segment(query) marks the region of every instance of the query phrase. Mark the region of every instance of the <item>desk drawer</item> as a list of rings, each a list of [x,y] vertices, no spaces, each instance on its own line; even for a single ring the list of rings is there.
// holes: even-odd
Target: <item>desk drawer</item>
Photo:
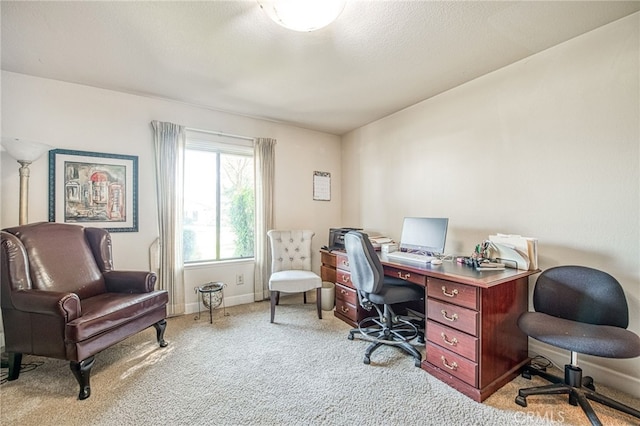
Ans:
[[[466,307],[470,309],[479,310],[478,299],[478,294],[479,290],[477,287],[429,277],[427,280],[427,296],[431,298],[435,298]]]
[[[354,322],[358,322],[358,313],[356,305],[349,303],[343,299],[336,298],[336,302],[335,311],[340,313]]]
[[[403,279],[403,280],[425,287],[427,280],[426,276],[421,274],[404,270],[399,269],[394,267],[385,265],[384,268],[384,272],[386,276]]]
[[[451,351],[463,356],[471,361],[478,362],[478,338],[474,337],[462,332],[430,320],[426,324],[426,334],[427,340]]]
[[[426,357],[428,362],[445,372],[455,377],[472,386],[477,388],[478,376],[478,364],[467,359],[459,355],[431,343],[427,341],[426,350]]]
[[[336,286],[336,299],[342,300],[345,302],[355,306],[358,304],[357,295],[355,290],[351,288],[338,284]]]
[[[340,252],[336,254],[336,268],[348,271],[350,270],[348,258],[346,253]]]
[[[330,266],[334,268],[336,267],[336,256],[330,253],[323,251],[321,251],[321,263],[325,265]]]
[[[449,303],[445,303],[434,299],[428,298],[427,303],[427,317],[432,320],[475,336],[478,335],[477,329],[478,317],[478,312]]]
[[[336,283],[341,284],[342,284],[349,287],[354,288],[354,287],[351,281],[351,276],[350,272],[339,269],[337,269],[336,272]]]
[[[335,282],[336,280],[336,269],[328,267],[323,264],[321,267],[321,277],[323,281]]]

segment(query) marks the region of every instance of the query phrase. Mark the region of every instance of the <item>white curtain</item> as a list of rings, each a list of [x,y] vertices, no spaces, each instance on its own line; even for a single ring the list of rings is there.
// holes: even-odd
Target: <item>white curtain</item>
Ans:
[[[276,140],[269,138],[257,138],[254,142],[254,150],[256,201],[256,209],[255,216],[256,220],[255,239],[255,279],[254,300],[259,301],[269,298],[268,281],[270,274],[270,252],[266,232],[274,227],[273,200],[275,168],[275,150]]]
[[[157,196],[157,206],[159,222],[159,261],[158,288],[167,290],[169,294],[168,315],[179,315],[185,313],[182,225],[183,221],[183,205],[184,155],[186,139],[184,127],[172,123],[152,121],[152,125],[154,132],[154,138]]]

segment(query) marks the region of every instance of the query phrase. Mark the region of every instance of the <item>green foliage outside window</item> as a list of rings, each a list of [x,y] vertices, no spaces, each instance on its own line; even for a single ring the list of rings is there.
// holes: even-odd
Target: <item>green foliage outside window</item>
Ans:
[[[231,224],[234,230],[236,238],[235,245],[235,256],[240,257],[252,257],[254,253],[254,227],[255,213],[254,208],[255,204],[253,191],[249,188],[244,187],[237,190],[233,197],[230,214],[231,218]]]

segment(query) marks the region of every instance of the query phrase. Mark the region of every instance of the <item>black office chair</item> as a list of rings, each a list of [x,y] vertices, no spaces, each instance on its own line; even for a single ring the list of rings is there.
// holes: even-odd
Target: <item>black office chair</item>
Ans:
[[[414,357],[416,366],[420,368],[421,360],[421,353],[409,342],[420,335],[418,327],[411,321],[396,315],[392,309],[392,304],[409,302],[424,299],[424,288],[397,278],[385,277],[383,267],[367,235],[357,231],[350,231],[345,236],[344,241],[351,272],[351,281],[356,289],[360,306],[369,311],[375,308],[378,315],[366,318],[359,322],[358,327],[353,329],[349,332],[348,340],[354,340],[354,334],[359,333],[364,339],[372,342],[365,352],[364,363],[369,365],[372,352],[382,345],[390,345],[398,347]],[[379,306],[384,306],[382,311]]]
[[[596,392],[592,377],[583,377],[581,368],[577,366],[577,353],[610,358],[632,358],[640,355],[640,337],[628,330],[628,306],[622,287],[615,278],[605,272],[582,266],[561,266],[547,269],[537,279],[533,295],[534,312],[528,312],[521,315],[518,321],[519,328],[529,336],[545,343],[571,351],[571,363],[565,365],[564,379],[548,374],[544,370],[528,366],[523,369],[522,376],[529,379],[533,375],[538,375],[553,383],[549,385],[522,389],[514,402],[523,407],[527,406],[526,398],[531,395],[550,394],[569,394],[568,402],[574,406],[579,404],[593,425],[602,425],[588,400],[592,400],[639,418],[639,411]]]

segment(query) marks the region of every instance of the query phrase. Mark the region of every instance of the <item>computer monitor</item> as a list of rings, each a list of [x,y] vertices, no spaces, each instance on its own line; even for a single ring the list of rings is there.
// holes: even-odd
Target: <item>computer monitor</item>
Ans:
[[[448,218],[405,217],[403,223],[400,245],[401,250],[412,252],[417,252],[431,256],[444,254],[444,250],[448,225]]]

